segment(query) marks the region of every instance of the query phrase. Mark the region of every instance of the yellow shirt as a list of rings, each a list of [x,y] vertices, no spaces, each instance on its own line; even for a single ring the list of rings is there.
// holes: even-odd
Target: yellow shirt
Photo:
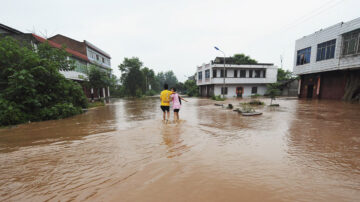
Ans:
[[[163,90],[160,95],[161,102],[161,106],[170,106],[170,96],[172,93],[171,91],[167,90]]]

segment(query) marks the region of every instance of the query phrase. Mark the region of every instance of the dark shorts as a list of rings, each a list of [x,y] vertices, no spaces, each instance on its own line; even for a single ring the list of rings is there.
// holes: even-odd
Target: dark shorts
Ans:
[[[174,109],[174,112],[179,112],[180,109]]]
[[[160,106],[162,111],[164,112],[167,111],[169,112],[170,111],[170,107],[168,106]]]

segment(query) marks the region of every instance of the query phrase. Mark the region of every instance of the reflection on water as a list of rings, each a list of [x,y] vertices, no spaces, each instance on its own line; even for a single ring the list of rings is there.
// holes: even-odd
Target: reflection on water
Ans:
[[[244,117],[234,112],[213,105],[212,100],[191,98],[180,111],[181,123],[163,124],[158,98],[136,100],[132,99],[113,100],[110,105],[90,110],[84,114],[62,120],[25,124],[12,129],[0,129],[0,201],[56,201],[61,200],[120,201],[357,201],[360,197],[360,105],[333,101],[279,100],[280,108],[259,107],[264,115],[255,117]]]

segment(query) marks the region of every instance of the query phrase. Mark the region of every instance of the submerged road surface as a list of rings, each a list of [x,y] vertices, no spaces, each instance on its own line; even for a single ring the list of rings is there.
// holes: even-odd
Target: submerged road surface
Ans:
[[[10,129],[0,129],[0,201],[161,201],[360,201],[360,105],[333,101],[279,100],[280,108],[271,109],[266,106],[260,109],[264,114],[256,117],[244,117],[236,113],[213,105],[211,100],[190,98],[188,103],[184,103],[180,113],[181,122],[177,124],[162,124],[158,99],[126,100],[113,100],[112,104],[91,110],[84,114],[62,120],[26,124]]]

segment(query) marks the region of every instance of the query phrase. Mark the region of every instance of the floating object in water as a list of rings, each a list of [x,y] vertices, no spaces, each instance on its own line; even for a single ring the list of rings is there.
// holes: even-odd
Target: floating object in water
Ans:
[[[223,106],[223,104],[218,104],[216,103],[213,105],[218,106]]]

